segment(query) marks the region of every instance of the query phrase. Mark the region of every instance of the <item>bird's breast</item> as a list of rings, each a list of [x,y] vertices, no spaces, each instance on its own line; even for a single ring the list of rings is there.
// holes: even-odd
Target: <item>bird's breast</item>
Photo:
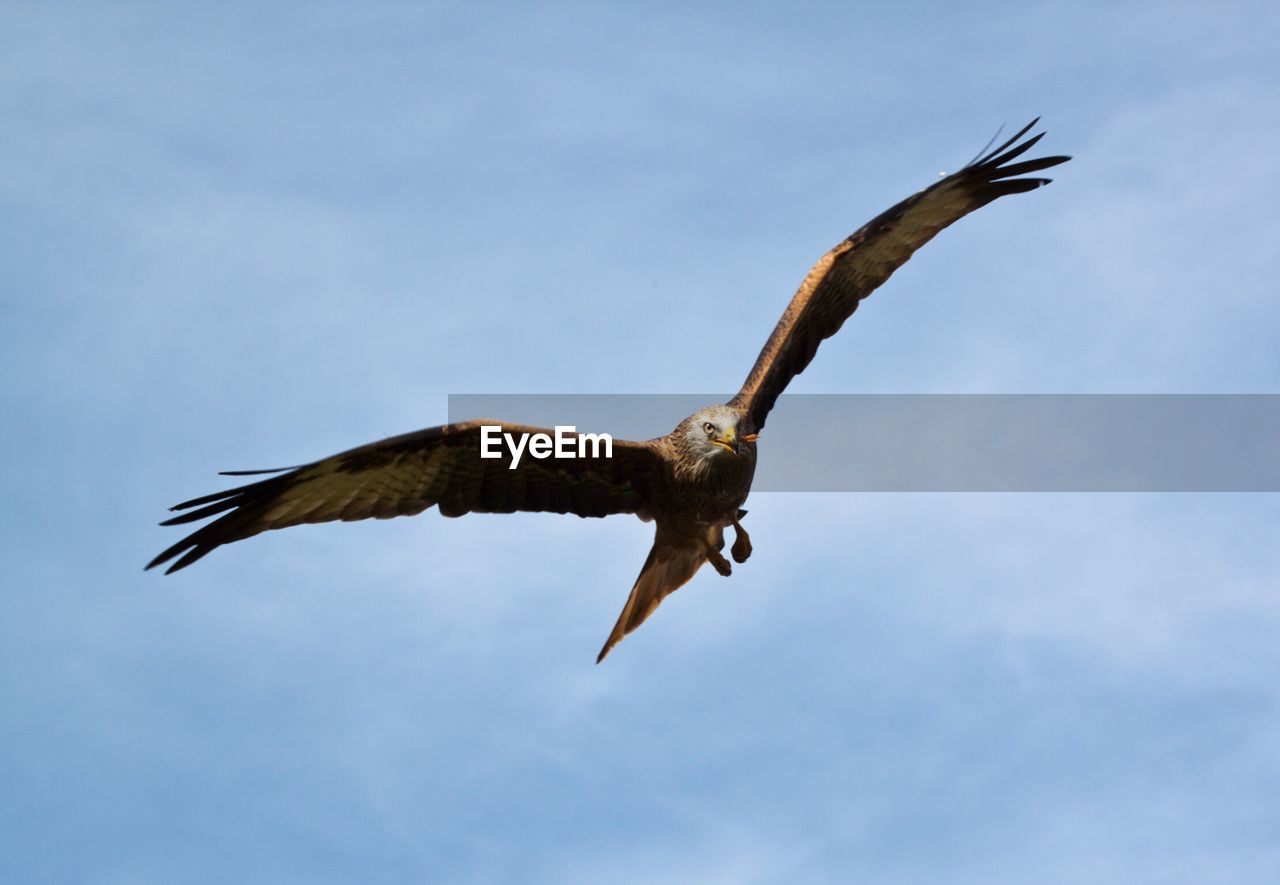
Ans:
[[[660,508],[664,514],[705,524],[726,525],[745,501],[750,490],[755,468],[754,452],[744,452],[741,456],[719,458],[673,471]]]

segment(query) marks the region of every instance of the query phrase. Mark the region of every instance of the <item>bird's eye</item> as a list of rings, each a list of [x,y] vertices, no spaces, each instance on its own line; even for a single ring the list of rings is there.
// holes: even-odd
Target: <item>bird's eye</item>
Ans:
[[[714,425],[709,422],[703,424],[703,427],[705,432],[709,435],[713,435],[715,431]]]

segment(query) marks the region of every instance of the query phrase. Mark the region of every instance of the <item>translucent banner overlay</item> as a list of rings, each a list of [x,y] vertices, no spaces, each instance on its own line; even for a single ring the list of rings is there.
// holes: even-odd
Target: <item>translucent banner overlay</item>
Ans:
[[[754,491],[855,492],[1280,492],[1280,394],[1146,395],[950,395],[793,395],[781,397],[760,436]],[[608,433],[616,439],[644,440],[668,434],[683,418],[708,404],[727,402],[730,396],[647,394],[467,394],[449,396],[449,422],[486,418],[543,426],[572,425],[582,432]]]

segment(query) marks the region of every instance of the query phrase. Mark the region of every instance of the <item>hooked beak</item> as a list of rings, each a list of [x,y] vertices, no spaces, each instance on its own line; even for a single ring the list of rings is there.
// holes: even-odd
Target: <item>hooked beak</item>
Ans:
[[[739,438],[736,437],[736,432],[733,428],[729,428],[719,439],[712,439],[711,442],[716,445],[735,455],[740,454]],[[757,433],[741,436],[740,441],[744,443],[754,443],[758,437]]]
[[[736,432],[731,426],[720,437],[711,439],[713,444],[733,454],[737,454]]]

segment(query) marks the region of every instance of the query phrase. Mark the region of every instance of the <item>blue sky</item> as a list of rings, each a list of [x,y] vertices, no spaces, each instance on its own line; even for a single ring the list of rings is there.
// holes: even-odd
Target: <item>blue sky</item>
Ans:
[[[599,668],[592,663],[651,542],[647,525],[538,515],[402,520],[288,530],[231,547],[170,579],[140,569],[176,533],[154,526],[170,503],[217,488],[216,469],[286,465],[445,420],[448,393],[732,393],[810,262],[866,219],[971,157],[996,127],[1043,114],[1047,149],[1075,155],[1050,188],[993,206],[944,233],[866,304],[792,389],[805,392],[1280,392],[1277,220],[1280,142],[1276,14],[1262,4],[721,4],[8,4],[0,5],[0,406],[0,548],[0,879],[16,882],[993,882],[1275,882],[1280,875],[1279,504],[1273,495],[757,495],[750,504],[755,556],[729,580],[702,573]]]

